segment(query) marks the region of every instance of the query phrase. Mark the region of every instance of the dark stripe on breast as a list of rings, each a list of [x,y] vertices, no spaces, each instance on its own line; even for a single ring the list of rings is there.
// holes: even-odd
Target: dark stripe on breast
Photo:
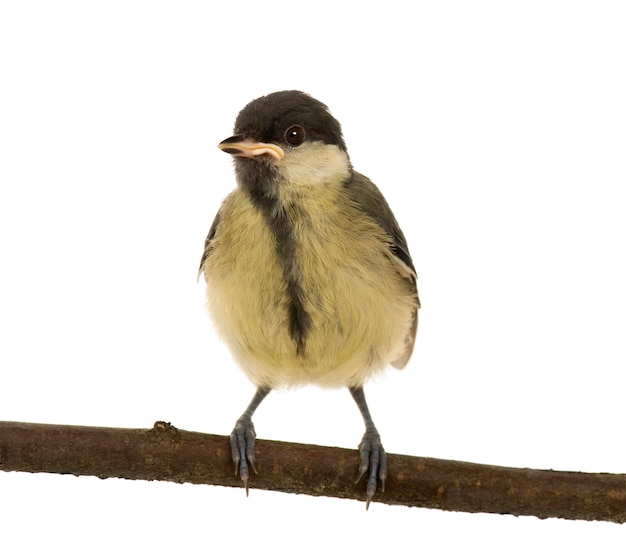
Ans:
[[[253,203],[262,213],[275,240],[278,260],[286,283],[286,293],[288,300],[288,316],[290,337],[295,341],[298,355],[304,354],[306,339],[312,325],[312,319],[304,307],[304,296],[302,288],[302,275],[296,257],[296,242],[294,228],[286,212],[283,204],[278,197],[267,193],[262,194],[249,192],[250,197]]]

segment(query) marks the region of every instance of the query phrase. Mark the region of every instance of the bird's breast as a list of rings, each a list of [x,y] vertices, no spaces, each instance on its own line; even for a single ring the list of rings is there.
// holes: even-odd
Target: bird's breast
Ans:
[[[255,384],[272,386],[312,383],[333,387],[360,384],[389,363],[405,348],[405,340],[415,306],[414,293],[390,259],[387,237],[380,227],[354,205],[340,187],[325,188],[318,186],[285,187],[279,196],[284,216],[277,219],[289,227],[274,228],[271,218],[238,189],[226,199],[220,212],[221,220],[212,243],[212,251],[204,266],[209,310],[219,333],[229,346],[239,364]]]

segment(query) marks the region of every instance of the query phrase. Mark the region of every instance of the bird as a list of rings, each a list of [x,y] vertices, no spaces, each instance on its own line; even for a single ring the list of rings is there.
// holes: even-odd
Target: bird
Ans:
[[[237,186],[221,204],[206,238],[198,274],[205,277],[207,307],[216,330],[247,377],[256,386],[256,394],[235,425],[230,440],[233,461],[247,492],[251,469],[256,473],[255,430],[251,416],[272,389],[314,385],[324,388],[347,388],[358,406],[366,428],[360,444],[357,483],[367,474],[365,491],[367,509],[380,483],[383,492],[387,475],[387,457],[364,395],[364,383],[388,367],[404,368],[412,353],[417,332],[419,301],[416,272],[405,237],[382,193],[372,181],[353,169],[341,128],[325,104],[299,90],[273,92],[249,102],[237,115],[233,135],[220,142],[218,148],[232,156]]]

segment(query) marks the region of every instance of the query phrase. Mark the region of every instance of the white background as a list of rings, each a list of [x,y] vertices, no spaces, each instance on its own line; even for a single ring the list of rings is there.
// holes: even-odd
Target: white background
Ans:
[[[279,89],[302,89],[326,103],[341,122],[354,166],[381,186],[404,230],[417,268],[423,308],[415,354],[404,372],[391,371],[367,387],[371,409],[388,452],[524,467],[626,473],[624,429],[626,170],[626,14],[622,2],[544,1],[504,2],[239,2],[3,2],[0,6],[0,420],[146,428],[163,419],[182,429],[227,434],[255,391],[212,332],[196,275],[205,236],[222,199],[234,186],[231,162],[215,145],[230,134],[236,114],[251,99]],[[252,491],[248,500],[240,489],[0,472],[0,531],[6,543],[206,543],[219,539],[288,543],[409,541],[423,543],[625,543],[626,528],[611,524],[449,513],[374,504],[366,514],[363,503]],[[308,389],[270,394],[254,419],[259,437],[356,448],[363,431],[361,418],[348,392]]]

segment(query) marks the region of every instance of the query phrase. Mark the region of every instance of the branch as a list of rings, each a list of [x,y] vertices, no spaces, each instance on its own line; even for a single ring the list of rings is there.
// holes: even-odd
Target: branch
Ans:
[[[41,472],[148,480],[159,480],[238,487],[243,485],[235,474],[227,437],[179,430],[165,422],[157,422],[152,429],[131,429],[65,426],[8,422],[0,422],[0,471]],[[373,502],[455,511],[493,513],[626,523],[626,474],[598,474],[510,468],[428,458],[388,454],[390,470],[385,492],[376,492]],[[358,454],[353,450],[273,441],[259,440],[256,449],[258,474],[251,477],[250,487],[283,492],[365,500],[365,485],[354,483],[358,467]]]

